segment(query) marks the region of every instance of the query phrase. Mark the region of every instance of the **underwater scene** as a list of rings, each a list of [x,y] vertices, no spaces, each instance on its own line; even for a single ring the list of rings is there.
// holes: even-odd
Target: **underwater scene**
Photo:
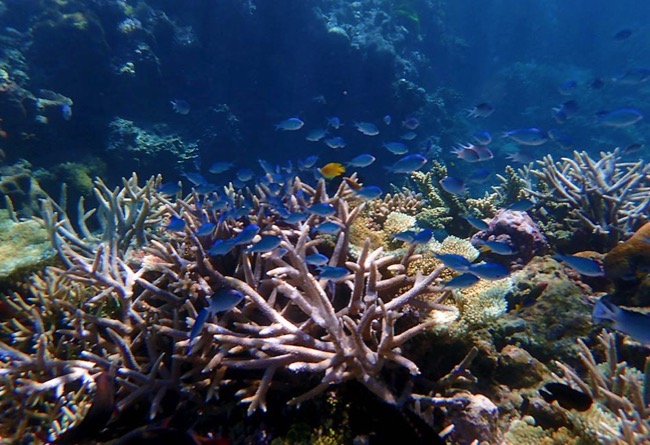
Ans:
[[[0,444],[372,445],[376,444],[523,445],[650,444],[650,115],[650,1],[550,0],[0,0]]]

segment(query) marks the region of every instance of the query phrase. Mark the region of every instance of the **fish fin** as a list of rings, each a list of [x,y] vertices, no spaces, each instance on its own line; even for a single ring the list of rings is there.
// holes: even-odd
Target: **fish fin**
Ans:
[[[189,347],[191,348],[198,335],[201,331],[211,311],[207,307],[200,310],[194,322],[194,324],[190,333],[189,340]]]
[[[603,296],[596,304],[593,311],[592,316],[593,320],[598,323],[605,321],[610,321],[615,322],[620,312],[619,308],[608,301]]]

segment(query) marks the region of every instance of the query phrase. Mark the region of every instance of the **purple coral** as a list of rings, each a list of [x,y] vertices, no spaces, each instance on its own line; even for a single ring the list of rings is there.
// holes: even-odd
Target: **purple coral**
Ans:
[[[526,212],[524,212],[501,209],[489,223],[489,228],[474,235],[470,241],[474,244],[478,244],[482,241],[497,241],[509,244],[516,253],[511,257],[506,257],[520,264],[526,264],[536,256],[543,255],[547,250],[549,246],[545,237],[537,225]]]

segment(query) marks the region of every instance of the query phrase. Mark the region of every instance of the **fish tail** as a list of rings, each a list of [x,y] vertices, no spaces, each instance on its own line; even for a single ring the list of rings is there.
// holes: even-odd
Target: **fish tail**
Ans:
[[[592,315],[592,318],[598,323],[606,320],[614,322],[616,321],[620,313],[620,308],[614,305],[603,297],[599,300],[594,308]]]

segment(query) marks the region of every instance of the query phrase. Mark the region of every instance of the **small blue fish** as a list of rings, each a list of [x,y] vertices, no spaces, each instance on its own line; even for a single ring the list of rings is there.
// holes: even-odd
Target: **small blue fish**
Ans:
[[[492,141],[492,136],[490,132],[486,130],[479,130],[481,131],[474,132],[472,136],[472,137],[477,144],[481,145],[489,145]]]
[[[564,263],[581,274],[587,276],[595,277],[604,276],[604,272],[599,262],[592,259],[571,255],[564,255],[557,253],[553,258]]]
[[[260,231],[260,227],[255,224],[250,224],[243,228],[241,232],[236,235],[232,240],[234,245],[238,245],[247,244],[251,242]]]
[[[295,131],[300,129],[304,126],[304,122],[300,119],[296,117],[292,117],[282,121],[275,125],[275,130],[290,131]]]
[[[370,136],[374,136],[379,134],[379,130],[375,124],[367,122],[356,122],[355,125],[358,131],[365,135]]]
[[[243,182],[247,182],[254,178],[254,171],[248,168],[242,168],[236,173],[237,179],[238,179]]]
[[[434,257],[440,261],[446,266],[457,271],[464,272],[468,270],[472,265],[472,264],[468,259],[461,255],[455,254],[434,254]]]
[[[168,182],[170,183],[166,183],[162,184],[156,188],[156,190],[164,195],[175,195],[179,192],[181,191],[181,187],[178,182],[174,183],[175,182]]]
[[[195,186],[199,186],[202,185],[210,183],[200,174],[201,173],[196,172],[183,172],[182,175]]]
[[[467,189],[463,181],[454,177],[448,176],[438,181],[443,190],[450,194],[459,195],[463,195],[467,193]]]
[[[245,250],[250,253],[261,253],[268,252],[273,250],[279,246],[282,240],[281,236],[273,235],[262,236],[261,240]]]
[[[506,137],[511,139],[518,143],[523,145],[534,146],[542,145],[548,141],[548,137],[545,131],[535,128],[523,128],[509,131],[503,133],[502,137]]]
[[[209,305],[199,311],[189,336],[189,345],[192,346],[196,338],[201,331],[207,320],[213,317],[218,313],[228,311],[232,309],[244,299],[244,294],[234,289],[224,288],[212,295],[209,300]]]
[[[165,230],[171,231],[174,232],[181,232],[185,229],[186,224],[185,220],[176,216],[172,215],[173,216],[170,216],[168,224],[165,226]]]
[[[318,279],[338,280],[342,278],[347,277],[350,273],[348,269],[344,267],[325,266],[318,268],[319,272]]]
[[[358,156],[357,156],[345,164],[348,166],[360,168],[366,167],[372,164],[376,159],[375,157],[369,154],[363,154]]]
[[[299,222],[301,222],[307,219],[309,215],[307,212],[293,212],[283,219],[286,223],[291,224],[295,224]]]
[[[390,115],[386,115],[383,117],[383,121],[385,125],[390,125],[392,121],[392,117]]]
[[[420,245],[428,243],[431,239],[433,235],[433,232],[429,229],[425,229],[415,234],[411,243],[412,244]]]
[[[398,142],[387,142],[383,144],[382,145],[382,146],[392,153],[396,155],[400,155],[404,154],[408,152],[408,148],[404,143]]]
[[[195,187],[194,189],[197,193],[202,194],[209,194],[213,192],[216,192],[219,188],[218,186],[214,184],[206,183],[207,184],[202,184]]]
[[[276,173],[276,168],[269,162],[263,159],[258,159],[258,162],[266,174],[268,174],[272,175]]]
[[[632,125],[640,120],[644,117],[642,112],[640,110],[633,108],[620,108],[609,111],[599,111],[596,115],[598,121],[601,125],[605,126],[621,128]]]
[[[227,240],[217,239],[213,244],[207,251],[208,255],[215,256],[226,255],[235,247],[235,243],[231,240]]]
[[[324,129],[316,129],[311,131],[310,131],[306,137],[306,140],[311,142],[315,142],[319,141],[325,137],[328,133],[328,131]]]
[[[216,226],[214,223],[210,222],[206,222],[199,227],[196,232],[195,235],[200,237],[202,236],[206,236],[210,235]]]
[[[480,277],[481,278],[489,280],[497,280],[502,279],[507,277],[511,274],[509,270],[506,266],[496,263],[480,263],[482,264],[471,265],[466,271]]]
[[[650,316],[637,312],[621,308],[606,300],[607,297],[602,297],[595,306],[592,315],[593,320],[597,323],[608,322],[612,328],[625,334],[645,345],[650,345]]]
[[[304,171],[305,170],[311,169],[316,163],[317,162],[319,157],[315,155],[312,155],[298,161],[298,167],[299,169]]]
[[[407,129],[410,130],[414,130],[419,126],[420,122],[418,118],[413,116],[409,116],[411,117],[407,117],[403,122],[402,120],[402,126]]]
[[[190,105],[187,101],[179,99],[175,99],[177,100],[170,101],[170,102],[172,106],[172,110],[179,114],[183,115],[187,115],[190,111],[191,109]]]
[[[467,182],[470,183],[482,184],[488,180],[492,173],[489,169],[478,169],[473,171],[467,175]]]
[[[507,210],[524,212],[529,210],[533,208],[535,204],[529,199],[523,199],[513,203],[506,207]]]
[[[390,172],[395,173],[402,173],[407,174],[417,170],[421,168],[427,161],[425,157],[419,154],[412,154],[406,156],[395,162],[392,166],[386,167]]]
[[[394,234],[393,237],[396,240],[408,243],[412,243],[415,237],[416,233],[415,231],[411,230],[406,230],[408,231],[404,231]]]
[[[512,255],[516,252],[511,245],[505,242],[499,241],[488,241],[478,240],[477,243],[478,244],[485,247],[485,249],[490,251],[496,254],[505,256]]]
[[[478,117],[484,118],[489,117],[495,110],[494,106],[487,102],[483,102],[470,109],[467,109],[468,113],[467,117],[472,118],[480,118]]]
[[[470,287],[477,283],[480,279],[479,277],[473,274],[469,273],[464,273],[456,277],[447,282],[443,284],[443,289],[462,289]]]
[[[67,121],[71,119],[72,115],[72,109],[70,105],[68,104],[62,104],[61,107],[61,111],[63,119]]]
[[[307,208],[307,211],[312,214],[315,214],[322,217],[328,217],[333,215],[337,212],[334,206],[328,203],[316,203]]]
[[[333,235],[339,232],[342,228],[340,225],[332,221],[326,221],[314,227],[313,230],[314,232],[328,234]]]
[[[332,117],[328,117],[327,120],[327,125],[335,129],[339,129],[342,125],[341,121],[339,117],[334,116]]]
[[[211,173],[216,174],[222,173],[230,169],[234,166],[234,162],[214,162],[210,167],[208,171]]]
[[[328,263],[329,262],[329,258],[322,254],[318,253],[316,254],[312,254],[305,257],[305,262],[310,265],[317,266],[322,266]]]
[[[484,220],[468,215],[464,215],[466,216],[462,216],[468,223],[478,230],[484,231],[489,229],[489,225]]]
[[[346,147],[346,142],[342,137],[338,136],[330,138],[324,140],[325,144],[329,147],[333,149],[337,149]]]
[[[406,133],[400,136],[400,139],[410,141],[416,138],[417,136],[417,134],[415,132],[411,131]]]
[[[375,199],[382,195],[383,192],[381,188],[377,186],[367,186],[359,189],[355,191],[355,195],[360,197],[364,199],[370,200]]]

